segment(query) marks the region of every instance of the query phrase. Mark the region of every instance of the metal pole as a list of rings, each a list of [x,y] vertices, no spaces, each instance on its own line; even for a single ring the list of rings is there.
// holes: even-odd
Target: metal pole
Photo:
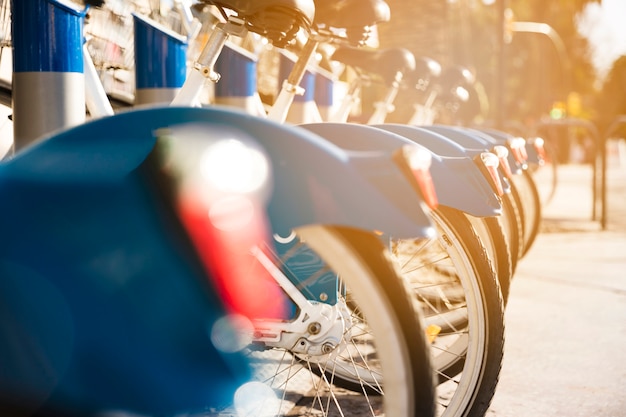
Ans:
[[[496,90],[496,128],[500,129],[504,129],[505,111],[506,100],[505,99],[505,66],[506,62],[505,55],[505,16],[508,0],[498,0],[498,26],[497,30],[498,60],[498,64]]]
[[[544,126],[554,126],[577,127],[584,128],[592,135],[594,142],[599,145],[592,166],[592,212],[591,219],[596,221],[596,208],[598,201],[598,177],[600,182],[600,191],[601,217],[600,221],[602,229],[605,229],[607,221],[606,218],[606,158],[605,141],[595,125],[590,120],[575,118],[565,118],[556,120],[548,119],[540,121],[534,128],[537,130]],[[600,152],[600,167],[598,167],[598,152]]]
[[[616,117],[607,130],[601,139],[601,149],[602,173],[601,189],[602,195],[602,228],[605,229],[607,224],[606,203],[607,197],[606,193],[607,187],[606,180],[607,158],[607,152],[606,147],[608,140],[617,130],[621,126],[626,124],[626,115],[621,115]]]
[[[570,77],[570,64],[569,59],[565,45],[562,39],[556,31],[549,25],[545,23],[533,22],[520,21],[516,22],[512,22],[512,30],[516,33],[532,33],[541,34],[547,36],[553,45],[557,53],[559,59],[561,74],[561,86],[563,90],[562,93],[567,94],[569,90],[571,82]]]

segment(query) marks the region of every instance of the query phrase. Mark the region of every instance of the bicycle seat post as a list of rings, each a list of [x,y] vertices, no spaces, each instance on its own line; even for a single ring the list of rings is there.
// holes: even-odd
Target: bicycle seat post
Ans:
[[[195,103],[206,81],[217,82],[221,76],[214,69],[216,62],[230,35],[244,37],[247,32],[245,25],[245,21],[235,16],[230,16],[226,23],[218,24],[209,38],[197,60],[194,62],[192,70],[189,74],[187,79],[171,103],[172,106],[181,105],[190,105]]]

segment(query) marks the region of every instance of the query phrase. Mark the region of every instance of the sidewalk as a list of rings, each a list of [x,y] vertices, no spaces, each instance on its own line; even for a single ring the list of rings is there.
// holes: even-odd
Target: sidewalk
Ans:
[[[559,168],[559,185],[552,201],[544,207],[542,230],[529,252],[520,262],[513,281],[506,314],[507,326],[504,361],[499,383],[490,409],[486,415],[490,417],[626,416],[626,363],[623,359],[626,346],[626,165],[621,164],[613,154],[609,160],[607,175],[608,195],[608,229],[602,232],[599,222],[591,220],[591,167],[587,165],[564,165]],[[541,175],[537,181],[546,181]]]

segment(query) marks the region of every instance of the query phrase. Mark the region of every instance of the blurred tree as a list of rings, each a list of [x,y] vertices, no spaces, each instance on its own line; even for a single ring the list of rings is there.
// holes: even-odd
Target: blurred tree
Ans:
[[[493,1],[477,0],[388,0],[392,15],[391,21],[379,27],[381,47],[400,46],[407,48],[417,55],[426,55],[438,60],[443,67],[460,64],[470,68],[484,87],[490,102],[490,113],[487,117],[494,118],[494,103],[501,92],[498,82],[498,63],[500,27],[499,10],[502,1],[511,9],[515,20],[547,23],[558,33],[564,44],[568,56],[567,63],[561,62],[550,39],[544,35],[529,33],[514,33],[510,44],[505,46],[504,89],[505,116],[508,121],[521,123],[537,119],[548,114],[554,102],[566,100],[570,92],[575,91],[581,96],[582,116],[590,105],[595,75],[587,54],[588,42],[579,35],[576,29],[575,17],[587,3],[599,0],[497,0]]]
[[[626,55],[623,55],[615,61],[603,85],[602,89],[599,93],[596,100],[597,115],[596,116],[596,122],[601,132],[605,133],[617,116],[626,116]],[[618,131],[621,135],[626,134],[626,126],[622,126]]]
[[[449,2],[445,0],[386,0],[391,10],[391,22],[380,25],[379,30],[381,47],[400,46],[407,48],[417,56],[428,56],[441,62],[448,60],[450,52],[449,47],[451,43],[449,37],[451,33],[448,29],[448,14]]]
[[[506,72],[510,81],[507,85],[507,116],[521,120],[537,118],[548,113],[556,101],[565,101],[571,92],[577,92],[582,98],[582,109],[579,117],[589,117],[585,110],[591,105],[595,75],[587,54],[588,42],[577,33],[575,16],[582,11],[586,4],[597,0],[553,0],[549,2],[541,0],[512,0],[510,6],[514,13],[516,20],[546,23],[551,26],[562,40],[567,54],[567,61],[563,62],[549,38],[540,34],[524,33],[515,33],[507,51],[508,56]]]

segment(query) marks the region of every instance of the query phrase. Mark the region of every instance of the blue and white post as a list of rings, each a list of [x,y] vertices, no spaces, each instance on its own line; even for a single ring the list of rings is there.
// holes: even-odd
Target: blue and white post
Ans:
[[[214,100],[215,104],[235,107],[243,110],[250,114],[261,117],[265,117],[266,113],[262,102],[258,93],[257,78],[257,57],[251,52],[230,42],[227,42],[221,52],[216,62],[215,67],[216,72],[220,74],[220,78],[214,87]]]
[[[187,38],[171,30],[151,19],[137,14],[133,14],[134,20],[135,84],[135,105],[160,104],[170,104],[186,80],[187,65],[187,49],[188,45]]]
[[[314,99],[321,117],[325,121],[329,121],[335,112],[335,102],[334,98],[335,86],[335,81],[336,77],[329,71],[320,68],[316,69],[316,73]]]
[[[319,111],[315,100],[316,74],[310,69],[306,69],[299,86],[301,94],[296,94],[289,108],[285,121],[292,124],[311,123],[321,122],[322,118]],[[296,56],[287,51],[281,50],[280,59],[279,80],[286,80],[291,72],[297,59]]]
[[[11,4],[12,20],[13,66],[12,87],[14,144],[16,152],[34,142],[40,137],[56,130],[83,123],[85,119],[85,84],[83,68],[83,26],[86,10],[77,10],[68,1],[54,0],[12,0]]]

